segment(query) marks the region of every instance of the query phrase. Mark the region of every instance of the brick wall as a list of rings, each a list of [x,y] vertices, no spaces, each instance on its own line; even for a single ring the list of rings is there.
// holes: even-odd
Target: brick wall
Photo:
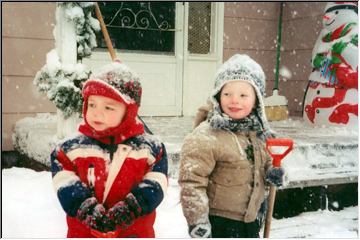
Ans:
[[[311,57],[313,48],[320,32],[322,28],[322,23],[323,11],[327,2],[298,2],[294,3],[285,3],[283,19],[283,30],[282,34],[284,51],[282,53],[281,66],[284,66],[291,71],[292,75],[291,79],[287,80],[286,82],[282,81],[278,84],[282,95],[286,96],[289,102],[288,105],[291,116],[302,116],[303,100],[309,76],[312,70],[311,63]]]

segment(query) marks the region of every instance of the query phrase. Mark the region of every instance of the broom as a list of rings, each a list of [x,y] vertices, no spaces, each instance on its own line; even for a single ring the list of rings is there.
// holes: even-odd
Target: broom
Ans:
[[[283,12],[283,4],[281,1],[280,5],[280,9],[278,26],[277,47],[276,61],[275,78],[275,85],[273,89],[273,95],[264,99],[265,110],[266,116],[269,121],[273,121],[286,120],[288,117],[288,110],[287,106],[288,102],[286,98],[285,97],[278,94],[279,76],[280,51],[281,45],[282,18]]]

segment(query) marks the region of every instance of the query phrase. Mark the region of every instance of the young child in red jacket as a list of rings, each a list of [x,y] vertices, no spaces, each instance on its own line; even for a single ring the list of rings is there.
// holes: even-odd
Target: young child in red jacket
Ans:
[[[84,238],[93,237],[155,237],[153,226],[155,219],[155,209],[163,199],[167,184],[167,157],[164,145],[154,137],[144,133],[144,126],[137,116],[142,90],[138,77],[128,67],[121,63],[115,62],[105,66],[84,83],[82,94],[84,99],[83,110],[84,123],[79,127],[80,134],[76,137],[60,144],[51,154],[51,167],[54,187],[61,205],[67,215],[68,232],[66,237],[80,237]]]

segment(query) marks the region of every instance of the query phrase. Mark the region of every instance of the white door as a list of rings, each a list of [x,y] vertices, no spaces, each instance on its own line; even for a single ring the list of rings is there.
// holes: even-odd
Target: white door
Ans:
[[[222,64],[223,54],[223,36],[224,14],[224,2],[185,2],[184,32],[184,46],[186,46],[184,54],[183,94],[183,115],[188,116],[192,116],[196,114],[197,110],[200,106],[204,105],[212,90],[214,83],[214,78],[217,68]]]
[[[184,7],[182,3],[168,2],[99,2],[101,11],[118,58],[139,74],[142,82],[143,92],[140,111],[140,115],[145,116],[174,116],[182,114],[182,83],[183,61],[183,27]],[[95,49],[90,59],[84,61],[91,69],[95,69],[111,61],[111,59],[104,42],[98,41],[99,48]],[[98,40],[102,38],[101,31]]]
[[[197,64],[188,62],[194,60],[190,55],[188,40],[189,22],[189,3],[179,2],[98,2],[118,58],[139,74],[142,82],[143,90],[140,112],[140,116],[180,116],[187,112],[192,113],[191,101],[198,103],[203,102],[209,88],[209,74],[215,72],[218,61],[222,59],[222,50],[218,51],[219,47],[214,47],[217,40],[212,39],[208,54],[198,54],[194,57],[202,63],[201,68],[205,74],[191,74]],[[91,69],[95,69],[111,61],[110,56],[102,39],[101,31],[98,37],[99,48],[94,49],[92,56],[84,61]],[[196,77],[197,85],[202,84],[207,86],[201,88],[203,92],[199,94],[190,92],[199,90],[186,87],[187,81],[192,81],[194,76]],[[219,23],[213,23],[216,6],[211,11],[212,26]],[[210,3],[212,7],[220,3]],[[221,33],[221,49],[222,47],[222,31]],[[193,99],[184,99],[189,97]]]

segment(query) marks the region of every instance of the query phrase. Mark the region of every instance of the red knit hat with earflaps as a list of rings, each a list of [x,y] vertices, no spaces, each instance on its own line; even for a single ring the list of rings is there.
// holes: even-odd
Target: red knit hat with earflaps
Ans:
[[[83,108],[83,113],[84,123],[79,126],[79,131],[85,135],[110,145],[112,136],[114,139],[114,143],[120,143],[133,136],[139,135],[144,133],[144,129],[143,125],[137,116],[140,104],[142,91],[141,84],[137,75],[129,68],[125,64],[118,62],[114,62],[104,66],[91,76],[90,79],[85,82],[82,90],[82,94],[84,99]],[[95,95],[107,97],[123,103],[126,105],[126,113],[122,121],[118,126],[101,131],[97,131],[90,126],[87,121],[86,116],[88,101],[88,97],[91,95]]]

